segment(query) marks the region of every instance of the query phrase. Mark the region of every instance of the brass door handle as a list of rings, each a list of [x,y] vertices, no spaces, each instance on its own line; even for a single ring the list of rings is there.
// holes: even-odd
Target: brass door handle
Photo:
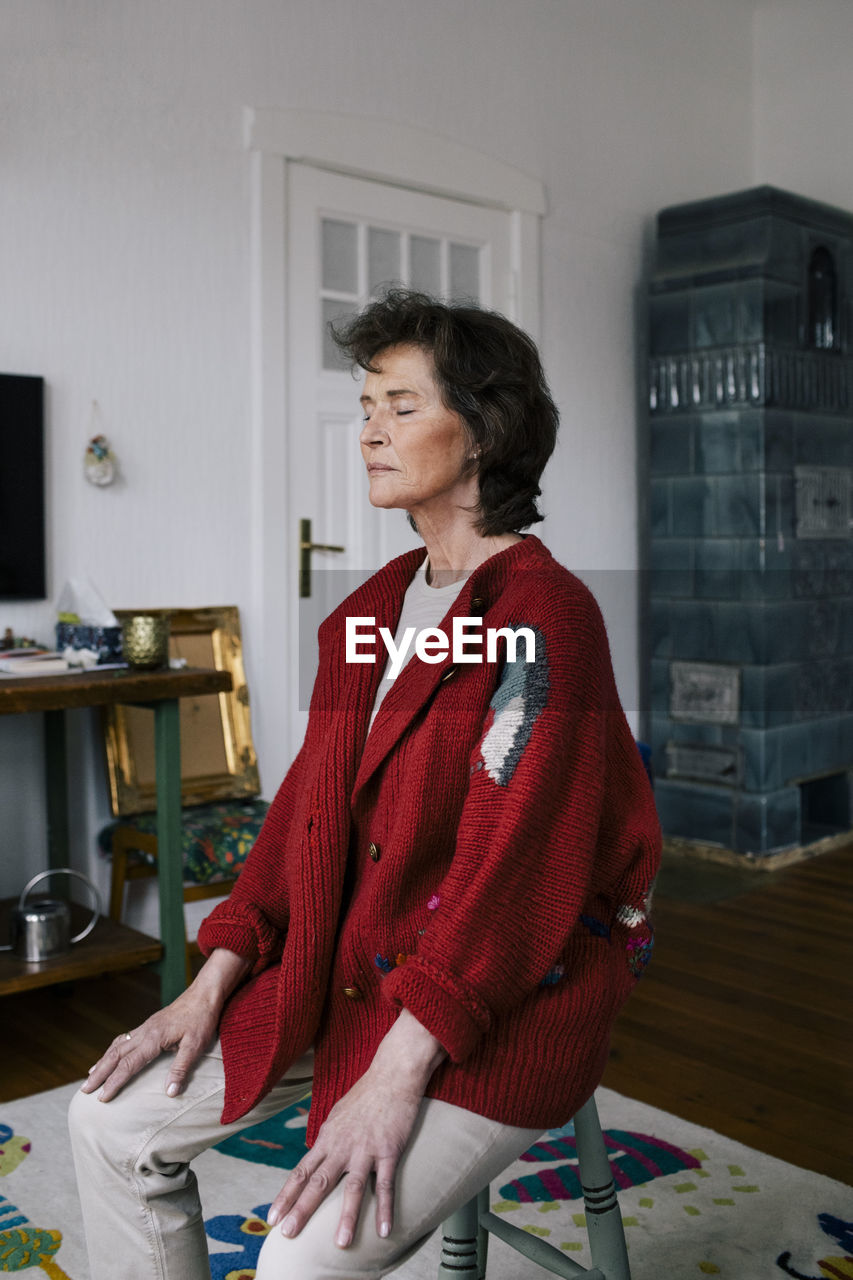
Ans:
[[[346,550],[344,546],[314,542],[311,537],[311,519],[300,519],[299,526],[299,598],[311,598],[311,553],[318,550],[342,553]]]

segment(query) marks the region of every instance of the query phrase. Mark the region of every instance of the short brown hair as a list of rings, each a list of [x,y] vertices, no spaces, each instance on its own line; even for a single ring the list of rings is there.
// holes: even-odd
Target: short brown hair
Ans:
[[[555,446],[559,415],[545,380],[538,351],[532,339],[503,315],[466,303],[443,303],[423,293],[399,288],[390,290],[352,319],[332,326],[331,333],[340,350],[356,365],[370,372],[378,372],[372,361],[382,352],[397,345],[415,345],[431,355],[444,405],[459,414],[479,455],[471,467],[477,467],[479,482],[476,527],[482,537],[514,532],[543,519],[534,501],[541,493],[538,481]]]

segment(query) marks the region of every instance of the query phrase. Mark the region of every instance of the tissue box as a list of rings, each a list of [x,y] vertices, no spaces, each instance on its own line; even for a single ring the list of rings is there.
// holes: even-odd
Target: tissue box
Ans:
[[[60,622],[56,626],[56,649],[61,652],[68,646],[76,650],[88,649],[98,653],[98,664],[122,662],[122,634],[120,626],[98,626]]]

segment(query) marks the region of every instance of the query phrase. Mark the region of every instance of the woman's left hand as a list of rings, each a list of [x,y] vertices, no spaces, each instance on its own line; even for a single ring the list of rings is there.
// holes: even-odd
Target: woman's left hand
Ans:
[[[393,1226],[395,1173],[401,1157],[411,1135],[429,1078],[445,1054],[439,1042],[405,1009],[380,1045],[369,1069],[332,1108],[310,1151],[302,1158],[269,1209],[268,1222],[279,1223],[285,1236],[296,1236],[320,1204],[344,1177],[343,1207],[334,1243],[343,1249],[351,1243],[371,1174],[375,1174],[377,1234],[388,1237]]]

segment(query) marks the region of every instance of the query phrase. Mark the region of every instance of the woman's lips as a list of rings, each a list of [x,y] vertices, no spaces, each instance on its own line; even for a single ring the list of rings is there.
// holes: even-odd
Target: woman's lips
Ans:
[[[370,464],[367,468],[368,473],[374,473],[392,471],[396,469],[394,468],[378,464]]]

